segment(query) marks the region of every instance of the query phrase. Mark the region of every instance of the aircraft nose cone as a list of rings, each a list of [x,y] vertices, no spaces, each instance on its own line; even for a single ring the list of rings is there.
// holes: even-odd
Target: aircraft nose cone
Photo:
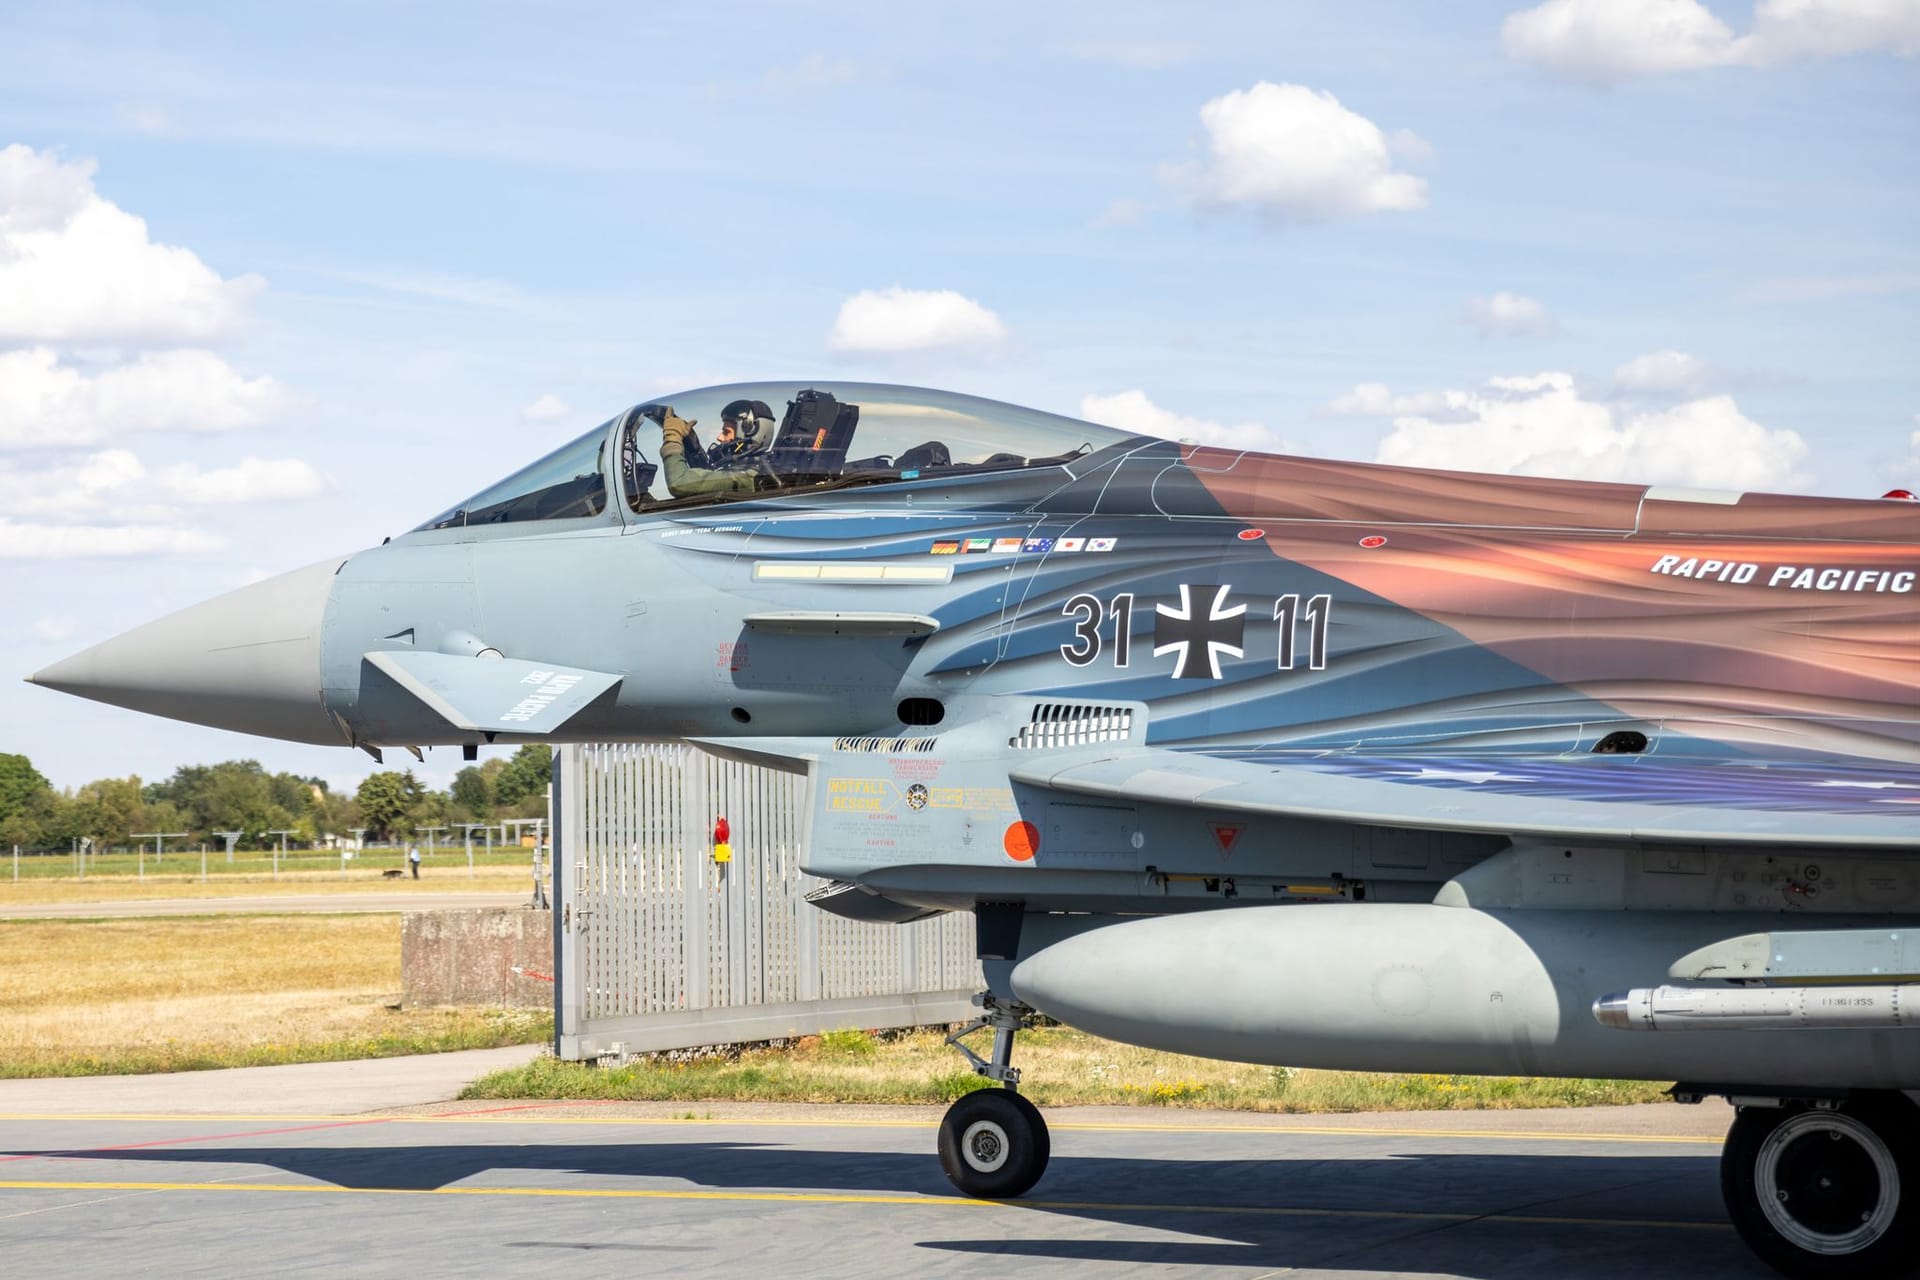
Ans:
[[[336,557],[226,594],[134,629],[29,676],[33,683],[86,698],[173,719],[291,741],[339,745],[344,737],[321,706],[320,632],[335,575],[346,557]]]

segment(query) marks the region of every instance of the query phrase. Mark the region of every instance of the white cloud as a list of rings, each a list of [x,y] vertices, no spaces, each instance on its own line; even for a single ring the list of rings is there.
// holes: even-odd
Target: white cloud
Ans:
[[[551,422],[565,418],[571,411],[564,399],[554,393],[544,393],[522,409],[522,416],[527,422],[540,423]]]
[[[1433,158],[1434,150],[1431,144],[1410,130],[1402,128],[1395,130],[1387,136],[1387,143],[1390,150],[1403,159],[1416,164],[1423,163]]]
[[[1740,291],[1737,296],[1741,301],[1760,302],[1792,302],[1841,297],[1874,296],[1920,291],[1920,274],[1888,272],[1845,276],[1820,276],[1780,277],[1762,280]]]
[[[1882,51],[1910,57],[1920,53],[1920,5],[1911,0],[1764,0],[1756,6],[1753,33],[1744,43],[1743,56],[1757,66],[1769,66],[1792,61]]]
[[[802,91],[827,89],[850,83],[860,78],[860,71],[852,62],[842,59],[831,59],[822,54],[815,53],[806,56],[790,66],[776,67],[765,72],[761,79],[763,87],[775,91]]]
[[[36,636],[44,640],[58,642],[70,638],[76,630],[75,620],[69,616],[62,615],[37,618],[34,622],[33,629]]]
[[[101,526],[19,523],[0,515],[0,559],[58,559],[200,553],[223,548],[222,540],[202,531],[174,526]]]
[[[1146,209],[1142,202],[1129,198],[1121,198],[1113,201],[1097,216],[1092,220],[1091,225],[1097,229],[1123,228],[1137,226],[1143,221]]]
[[[88,519],[103,512],[126,524],[165,524],[178,520],[178,507],[288,500],[316,495],[333,487],[332,481],[303,460],[244,458],[231,466],[205,470],[186,463],[150,468],[128,449],[108,449],[62,465],[21,469],[0,466],[0,511],[16,516]]]
[[[334,488],[332,481],[303,460],[245,457],[230,467],[202,470],[186,463],[158,468],[152,476],[158,493],[189,505],[232,504],[288,500],[313,496]]]
[[[1377,461],[1401,465],[1638,483],[1662,483],[1736,490],[1783,489],[1798,481],[1797,466],[1807,453],[1806,444],[1791,430],[1769,430],[1742,415],[1731,396],[1708,396],[1655,412],[1619,416],[1611,406],[1582,397],[1568,373],[1549,372],[1531,376],[1494,378],[1473,391],[1444,392],[1465,420],[1444,423],[1423,415],[1400,416],[1378,450]]]
[[[977,302],[952,290],[924,291],[895,288],[863,291],[844,300],[828,339],[831,349],[842,352],[893,353],[939,348],[989,346],[1005,340],[1008,331],[997,315]]]
[[[1662,395],[1699,393],[1706,385],[1713,373],[1706,362],[1695,356],[1675,350],[1664,350],[1639,355],[1614,371],[1615,390],[1620,393]]]
[[[1501,291],[1487,297],[1477,296],[1468,299],[1464,311],[1466,321],[1484,336],[1530,336],[1551,333],[1557,326],[1543,304],[1533,298]]]
[[[1883,473],[1896,487],[1920,493],[1920,430],[1915,430],[1908,439],[1908,455],[1883,467]],[[1920,423],[1920,414],[1916,414],[1915,421]]]
[[[1089,394],[1081,399],[1081,418],[1126,431],[1221,448],[1286,453],[1299,451],[1297,446],[1280,435],[1278,431],[1261,423],[1228,424],[1182,415],[1154,404],[1142,390],[1132,389],[1112,395]]]
[[[1333,95],[1296,84],[1262,82],[1245,91],[1233,91],[1205,103],[1200,114],[1207,136],[1207,159],[1197,164],[1164,169],[1162,177],[1202,207],[1246,207],[1281,223],[1316,222],[1373,212],[1418,209],[1427,203],[1425,180],[1393,169],[1393,151],[1405,155],[1426,145],[1412,134],[1397,132],[1393,146],[1377,125],[1343,106]]]
[[[1418,393],[1413,395],[1394,395],[1383,383],[1358,384],[1352,392],[1336,398],[1330,406],[1336,413],[1354,416],[1455,415],[1466,406],[1465,393],[1443,391]]]
[[[164,430],[202,432],[225,431],[255,426],[278,410],[286,396],[271,377],[245,378],[218,356],[202,350],[176,350],[147,354],[95,374],[63,362],[47,347],[0,353],[0,449],[82,445],[130,432]]]
[[[1076,42],[1069,47],[1069,54],[1078,59],[1103,62],[1133,69],[1156,70],[1188,61],[1198,53],[1198,46],[1189,43],[1150,40],[1090,39]]]
[[[1501,45],[1508,56],[1590,84],[1612,84],[1637,77],[1723,66],[1769,67],[1796,61],[1882,51],[1909,57],[1920,52],[1920,5],[1911,0],[1763,0],[1755,7],[1751,32],[1740,36],[1697,0],[1550,0],[1540,6],[1508,15],[1501,28]]]
[[[224,280],[189,250],[151,242],[145,222],[99,196],[92,186],[92,162],[67,160],[17,144],[0,149],[0,342],[128,342],[150,345],[203,343],[234,328],[245,302],[265,285],[256,275]]]

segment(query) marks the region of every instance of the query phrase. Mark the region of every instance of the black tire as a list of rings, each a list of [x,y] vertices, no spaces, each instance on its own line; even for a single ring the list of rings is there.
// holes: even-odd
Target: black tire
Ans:
[[[1051,1152],[1048,1130],[1038,1110],[1025,1097],[1001,1087],[966,1093],[949,1108],[939,1128],[938,1149],[942,1167],[955,1186],[969,1196],[990,1199],[1014,1198],[1027,1192],[1043,1175]]]
[[[1797,1106],[1740,1109],[1723,1148],[1721,1174],[1723,1198],[1736,1230],[1762,1261],[1795,1280],[1904,1280],[1920,1276],[1920,1110],[1900,1095],[1857,1099],[1830,1111]]]

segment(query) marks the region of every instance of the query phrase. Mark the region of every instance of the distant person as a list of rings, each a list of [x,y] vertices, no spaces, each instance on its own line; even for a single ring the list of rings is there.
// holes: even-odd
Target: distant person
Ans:
[[[669,405],[659,416],[663,436],[661,459],[669,494],[675,498],[713,494],[753,492],[755,485],[755,472],[749,466],[738,469],[692,466],[686,458],[686,438],[696,424],[690,420],[680,419]],[[736,463],[745,463],[737,420],[728,420],[723,417],[723,423],[712,448],[706,451],[709,461],[716,455]]]
[[[408,858],[413,879],[418,880],[420,874],[421,854],[416,844],[409,847]]]

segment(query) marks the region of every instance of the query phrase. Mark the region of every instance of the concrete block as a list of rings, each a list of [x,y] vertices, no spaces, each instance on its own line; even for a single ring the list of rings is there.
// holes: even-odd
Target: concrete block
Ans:
[[[553,970],[552,917],[549,911],[518,908],[479,908],[404,913],[402,935],[403,999],[407,1005],[470,1005],[542,1009],[553,1004]]]

